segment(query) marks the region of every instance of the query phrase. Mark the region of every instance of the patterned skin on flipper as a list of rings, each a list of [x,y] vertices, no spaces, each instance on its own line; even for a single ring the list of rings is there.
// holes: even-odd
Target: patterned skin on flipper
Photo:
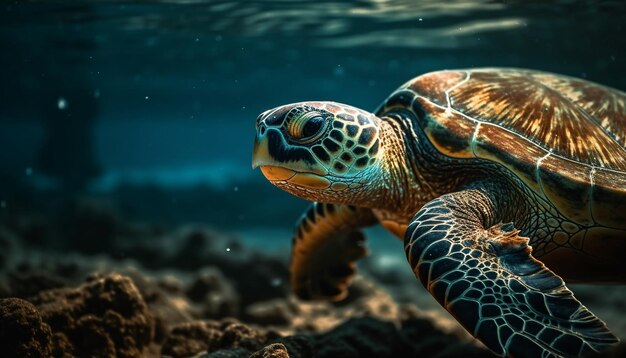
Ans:
[[[299,298],[304,300],[321,299],[337,301],[343,299],[346,295],[349,284],[356,271],[356,261],[367,255],[364,235],[358,228],[372,225],[377,222],[370,210],[344,205],[313,203],[299,221],[293,239],[291,265],[291,284],[292,290]]]
[[[582,305],[565,286],[562,279],[532,257],[527,238],[520,237],[512,223],[492,225],[497,216],[492,199],[480,190],[470,189],[445,195],[428,203],[415,216],[407,231],[405,238],[405,250],[408,260],[416,275],[435,298],[473,334],[495,352],[501,355],[522,357],[581,356],[604,350],[618,342],[605,325]]]

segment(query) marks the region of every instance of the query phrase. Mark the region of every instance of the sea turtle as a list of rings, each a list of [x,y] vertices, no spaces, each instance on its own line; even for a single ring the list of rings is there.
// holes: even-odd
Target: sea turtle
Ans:
[[[315,202],[299,222],[293,241],[291,283],[296,296],[306,299],[342,299],[355,269],[355,261],[366,254],[361,228],[379,223],[403,240],[406,257],[415,274],[436,300],[476,337],[497,354],[509,356],[582,356],[607,349],[619,341],[606,326],[575,298],[563,281],[617,283],[626,281],[626,135],[626,93],[580,79],[531,70],[490,68],[431,72],[413,79],[396,90],[373,114],[354,107],[332,102],[303,102],[281,106],[263,113],[257,118],[253,162],[274,185],[294,195]]]

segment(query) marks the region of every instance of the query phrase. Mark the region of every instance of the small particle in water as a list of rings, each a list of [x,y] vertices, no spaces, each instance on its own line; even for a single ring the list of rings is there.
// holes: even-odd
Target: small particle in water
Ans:
[[[0,208],[5,209],[7,206],[6,201],[0,201]]]
[[[345,72],[343,67],[339,64],[334,68],[333,72],[335,76],[342,76],[344,73]]]
[[[421,22],[423,21],[423,18],[419,18],[418,21]]]
[[[222,40],[222,36],[221,35],[217,35],[216,34],[215,39],[216,42],[220,42]]]
[[[612,61],[615,61],[616,60],[616,56],[615,55],[611,55],[610,57]]]
[[[270,286],[276,287],[280,286],[282,283],[282,279],[281,279],[277,277],[275,278],[273,278],[270,283],[272,285]]]
[[[238,192],[239,188],[236,186],[232,189],[236,192]]]
[[[145,99],[148,100],[149,98],[149,96],[145,96]]]
[[[199,38],[195,38],[195,42],[199,42],[201,40]]]
[[[228,247],[227,249],[226,247],[226,251],[229,252],[232,250]]]
[[[66,109],[68,104],[66,99],[62,97],[60,97],[57,102],[57,106],[59,110],[63,110]]]
[[[31,167],[27,167],[25,171],[25,173],[27,176],[31,176],[33,173],[33,169]]]
[[[101,93],[100,92],[99,88],[98,90],[97,88],[94,92],[94,98],[99,98]]]

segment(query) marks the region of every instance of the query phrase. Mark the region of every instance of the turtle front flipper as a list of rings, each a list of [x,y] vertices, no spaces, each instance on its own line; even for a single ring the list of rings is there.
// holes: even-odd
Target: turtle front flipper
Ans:
[[[365,236],[358,228],[373,225],[376,220],[371,210],[345,205],[314,203],[299,220],[293,240],[291,264],[291,284],[293,292],[301,299],[319,299],[340,300],[345,297],[350,281],[356,270],[356,261],[366,255]]]
[[[496,224],[499,220],[491,198],[481,190],[471,189],[445,195],[428,203],[416,214],[407,230],[405,238],[405,251],[410,264],[416,275],[433,296],[471,333],[492,350],[501,355],[517,357],[582,356],[607,349],[618,341],[601,320],[596,317],[574,297],[561,278],[533,257],[527,238],[521,237],[512,224]]]

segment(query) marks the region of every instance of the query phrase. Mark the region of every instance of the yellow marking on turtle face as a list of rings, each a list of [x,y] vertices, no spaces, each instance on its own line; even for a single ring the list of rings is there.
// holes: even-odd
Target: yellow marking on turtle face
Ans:
[[[320,189],[327,188],[331,185],[330,181],[320,176],[314,174],[308,173],[298,173],[288,180],[289,182],[294,184],[311,188]]]
[[[267,164],[271,160],[271,156],[268,149],[268,141],[266,136],[263,136],[260,140],[258,137],[255,141],[253,150],[252,167],[253,168]]]
[[[282,167],[268,165],[264,165],[260,167],[263,174],[268,180],[273,181],[282,181],[287,180],[293,177],[298,173],[292,170]]]

